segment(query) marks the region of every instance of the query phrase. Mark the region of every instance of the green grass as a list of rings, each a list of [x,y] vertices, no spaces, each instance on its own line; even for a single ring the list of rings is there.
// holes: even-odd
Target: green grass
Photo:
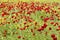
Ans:
[[[60,40],[59,36],[60,38],[60,34],[59,33],[60,31],[55,31],[57,30],[55,29],[59,26],[54,26],[49,23],[53,21],[51,20],[50,20],[47,22],[46,23],[48,24],[47,28],[46,28],[42,31],[37,31],[37,29],[41,27],[44,23],[43,19],[39,17],[43,16],[44,18],[48,16],[49,17],[53,14],[51,13],[49,14],[48,12],[46,15],[46,12],[42,10],[43,11],[37,11],[34,13],[33,13],[30,15],[22,13],[22,16],[28,16],[32,18],[34,21],[30,23],[29,21],[28,23],[28,20],[26,25],[23,24],[25,20],[26,19],[21,19],[20,18],[21,16],[18,17],[19,16],[15,16],[18,18],[16,19],[20,19],[19,21],[20,22],[15,23],[11,22],[15,19],[10,18],[12,19],[8,18],[12,16],[12,14],[13,10],[12,10],[8,12],[10,13],[9,14],[11,15],[7,16],[7,21],[8,21],[12,24],[7,24],[0,26],[0,40],[52,40],[51,35],[51,34],[55,34],[58,39],[59,40]],[[45,0],[33,0],[33,2],[39,1],[40,2],[46,3],[47,2],[60,2],[60,0],[59,1],[55,0],[51,1],[53,0],[47,0],[49,1]],[[26,29],[24,30],[16,29],[19,28],[17,27],[22,28],[27,25],[31,25],[29,24],[33,24]],[[53,22],[59,22],[60,24],[60,20],[57,20],[57,17],[55,15],[53,16],[54,18]],[[6,37],[4,37],[4,34],[3,34],[5,30],[7,30]],[[29,0],[25,1],[27,0],[22,0],[20,1],[27,2],[32,2]],[[31,29],[33,29],[35,34],[33,37],[33,32],[32,34]],[[9,2],[19,2],[16,0],[13,1],[13,0],[12,1],[10,0]],[[37,22],[38,23],[36,27],[34,24],[34,22]],[[16,37],[19,36],[19,35],[23,37],[19,39]],[[52,29],[50,32],[49,27],[53,28]],[[8,2],[5,0],[4,1],[0,1],[1,2]],[[15,10],[13,11],[16,12],[17,12],[18,9],[17,9]],[[46,36],[45,32],[49,32],[48,33]],[[34,27],[38,28],[35,30]],[[55,9],[56,8],[57,10],[57,7],[53,8]],[[19,32],[18,33],[18,34],[15,33]],[[24,36],[25,39],[23,39]],[[0,14],[1,16],[1,12]],[[4,18],[3,16],[2,18]],[[20,24],[21,24],[21,25],[20,26]],[[13,33],[14,33],[14,34],[13,35]]]
[[[17,2],[21,1],[26,2],[31,2],[31,1],[35,2],[39,1],[40,2],[56,2],[60,3],[60,0],[9,0],[10,3],[11,2]],[[7,2],[8,0],[0,0],[0,2]]]

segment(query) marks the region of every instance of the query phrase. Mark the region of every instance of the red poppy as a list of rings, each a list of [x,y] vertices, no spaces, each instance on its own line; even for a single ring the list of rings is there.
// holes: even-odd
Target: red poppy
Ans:
[[[22,38],[20,37],[22,36],[18,36],[18,39]]]
[[[46,22],[50,19],[48,17],[46,18],[44,18],[44,22]]]
[[[51,34],[51,37],[54,38],[55,38],[55,34]]]

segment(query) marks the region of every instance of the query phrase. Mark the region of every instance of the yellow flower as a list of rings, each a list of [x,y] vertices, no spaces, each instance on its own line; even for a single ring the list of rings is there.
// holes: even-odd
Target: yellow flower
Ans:
[[[4,18],[0,17],[0,23],[6,23],[6,19],[5,21]]]
[[[0,16],[0,24],[2,20],[2,19]]]

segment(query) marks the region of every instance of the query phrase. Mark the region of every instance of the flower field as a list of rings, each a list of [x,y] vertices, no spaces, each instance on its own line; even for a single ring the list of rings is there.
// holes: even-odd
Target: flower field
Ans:
[[[20,2],[16,3],[12,2],[4,2],[0,3],[0,40],[60,40],[60,3],[56,2],[48,3],[32,2],[28,2],[30,3],[26,2]]]

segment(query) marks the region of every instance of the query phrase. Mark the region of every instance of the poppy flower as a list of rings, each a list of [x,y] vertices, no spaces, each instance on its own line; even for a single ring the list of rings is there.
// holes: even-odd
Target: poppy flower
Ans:
[[[48,17],[46,18],[44,18],[44,22],[46,22],[50,19]]]

